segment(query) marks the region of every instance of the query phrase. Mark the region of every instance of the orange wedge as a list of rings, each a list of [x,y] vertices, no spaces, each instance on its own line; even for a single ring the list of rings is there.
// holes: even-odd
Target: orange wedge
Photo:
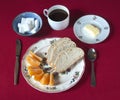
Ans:
[[[38,74],[36,74],[35,73],[34,78],[36,81],[40,81],[44,74],[43,70],[42,73]]]
[[[54,76],[53,73],[50,73],[50,78],[49,85],[52,86],[55,84]]]
[[[37,69],[41,69],[42,70],[40,67],[28,66],[27,68],[28,70]]]
[[[32,57],[39,61],[42,61],[42,58],[38,56],[34,53],[31,51],[29,52],[31,56]]]
[[[27,67],[28,71],[30,69],[39,69],[41,67],[37,66],[38,67],[34,66],[29,66]]]
[[[43,70],[39,68],[31,69],[33,68],[28,67],[28,73],[30,76],[43,73]]]
[[[44,85],[48,85],[49,84],[50,74],[49,73],[45,73],[41,80],[40,79],[40,83]]]
[[[26,57],[26,61],[32,66],[38,67],[39,66],[41,62],[34,58],[29,55]]]

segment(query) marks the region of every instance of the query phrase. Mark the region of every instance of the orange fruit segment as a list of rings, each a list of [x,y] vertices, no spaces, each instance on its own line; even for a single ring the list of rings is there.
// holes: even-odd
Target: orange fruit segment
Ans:
[[[34,66],[29,66],[27,67],[28,71],[30,69],[39,69],[41,67],[37,66],[38,67]]]
[[[37,60],[29,55],[26,57],[26,61],[32,66],[38,67],[39,66],[41,62]]]
[[[42,58],[38,56],[34,53],[31,51],[29,53],[31,56],[32,57],[39,61],[42,61]]]
[[[35,74],[34,77],[34,78],[36,81],[40,81],[44,74],[44,72],[43,72],[39,74]]]
[[[43,73],[43,70],[39,68],[33,68],[35,69],[28,67],[28,73],[30,76]]]
[[[41,80],[40,81],[41,84],[44,85],[48,85],[49,84],[50,74],[49,73],[45,73]]]
[[[54,76],[53,73],[50,73],[50,78],[49,85],[52,86],[55,84]]]
[[[34,80],[38,81],[43,85],[48,85],[52,86],[55,85],[55,82],[53,73],[47,73],[49,72],[44,73],[44,70],[40,68],[40,64],[45,61],[44,60],[43,58],[42,60],[42,58],[38,56],[34,53],[31,51],[29,51],[29,53],[26,57],[26,61],[28,65],[27,67],[28,71],[28,75],[33,76]]]

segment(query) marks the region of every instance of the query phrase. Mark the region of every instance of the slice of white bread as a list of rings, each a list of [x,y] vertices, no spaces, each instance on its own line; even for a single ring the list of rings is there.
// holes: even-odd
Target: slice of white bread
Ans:
[[[47,55],[47,63],[52,67],[54,67],[55,71],[58,72],[62,72],[68,69],[72,65],[80,59],[82,59],[84,56],[84,51],[80,48],[76,47],[75,41],[74,43],[71,39],[67,38],[62,38],[58,40],[53,43],[48,50]]]
[[[53,58],[53,54],[54,56],[55,51],[57,51],[57,48],[61,47],[59,46],[66,42],[71,41],[71,39],[66,37],[65,38],[61,38],[58,40],[52,43],[49,49],[48,48],[47,56],[47,60],[48,64],[52,65],[51,64]]]
[[[57,72],[61,72],[65,71],[69,68],[75,63],[79,60],[81,60],[84,56],[84,51],[80,48],[76,47],[72,47],[72,48],[67,49],[63,51],[59,54],[59,57],[58,55],[54,63],[55,71]]]
[[[75,42],[71,41],[72,40],[68,41],[70,40],[66,40],[62,42],[59,46],[55,48],[53,52],[55,53],[52,55],[52,58],[50,62],[48,63],[52,66],[53,66],[57,56],[61,53],[60,52],[70,48],[76,47],[76,46]]]

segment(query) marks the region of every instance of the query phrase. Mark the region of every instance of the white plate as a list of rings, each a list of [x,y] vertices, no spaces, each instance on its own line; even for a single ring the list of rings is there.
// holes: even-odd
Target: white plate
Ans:
[[[86,16],[81,17],[75,22],[73,30],[74,30],[74,33],[77,38],[81,41],[88,44],[94,44],[99,43],[105,40],[108,36],[110,32],[110,27],[107,21],[103,18],[99,16],[95,15],[84,15]],[[100,34],[95,38],[87,37],[85,34],[84,36],[83,27],[87,24],[92,24],[96,26],[100,29]]]
[[[74,66],[69,72],[62,74],[60,74],[59,79],[59,83],[53,86],[43,85],[40,84],[40,82],[36,81],[31,77],[28,74],[25,61],[25,58],[28,54],[31,49],[34,53],[35,53],[39,55],[39,54],[43,54],[41,55],[45,56],[48,49],[51,44],[51,41],[52,43],[55,39],[56,40],[60,38],[46,38],[48,39],[41,40],[29,47],[22,59],[22,74],[25,79],[29,85],[38,90],[43,92],[50,93],[56,93],[64,91],[69,89],[75,85],[77,83],[78,83],[82,76],[84,72],[85,68],[85,63],[84,59],[83,59],[74,65]]]

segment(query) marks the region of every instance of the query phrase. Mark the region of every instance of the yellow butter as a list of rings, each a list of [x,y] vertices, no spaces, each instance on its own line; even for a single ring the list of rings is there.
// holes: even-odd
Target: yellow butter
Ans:
[[[97,27],[91,24],[87,24],[83,27],[84,33],[85,35],[89,37],[95,38],[99,33],[100,35],[100,29]]]

